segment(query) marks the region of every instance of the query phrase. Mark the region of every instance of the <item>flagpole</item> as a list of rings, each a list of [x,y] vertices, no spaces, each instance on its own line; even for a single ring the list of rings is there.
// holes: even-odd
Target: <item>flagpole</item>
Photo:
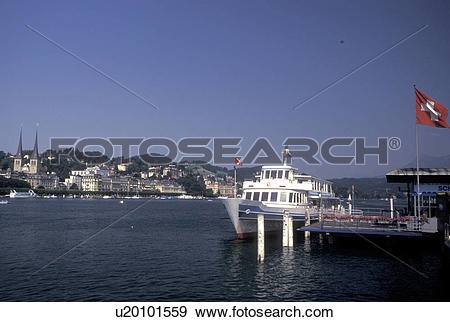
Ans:
[[[234,198],[237,198],[237,173],[236,166],[234,166]]]
[[[418,217],[420,217],[420,188],[419,169],[419,156],[418,137],[418,128],[417,119],[416,121],[416,167],[416,173],[417,179],[416,177],[417,185],[417,195],[416,202],[417,204],[415,214]],[[415,86],[414,84],[414,88],[415,90]],[[415,91],[415,95],[416,97],[416,93]]]
[[[417,184],[417,217],[420,217],[420,188],[419,163],[418,144],[418,126],[416,123],[416,170],[417,180],[416,178]]]

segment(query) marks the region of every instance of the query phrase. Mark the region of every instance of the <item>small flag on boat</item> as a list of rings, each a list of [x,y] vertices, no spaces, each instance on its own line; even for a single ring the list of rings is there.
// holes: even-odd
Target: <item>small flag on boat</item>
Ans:
[[[446,120],[448,115],[448,109],[434,100],[430,98],[415,88],[416,108],[416,123],[429,126],[443,128],[450,128]]]
[[[235,156],[234,161],[235,166],[242,166],[242,164],[241,160],[237,157],[236,158]]]

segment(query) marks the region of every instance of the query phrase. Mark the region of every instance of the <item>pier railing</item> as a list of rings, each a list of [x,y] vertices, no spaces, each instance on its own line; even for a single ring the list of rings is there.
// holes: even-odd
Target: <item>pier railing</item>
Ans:
[[[325,211],[321,216],[320,224],[322,228],[331,228],[353,230],[363,230],[396,231],[408,231],[421,232],[424,223],[428,221],[427,217],[418,218],[411,216],[400,216],[400,212],[394,212],[394,218],[390,218],[390,211],[381,210],[373,208],[373,211],[365,211],[361,210],[356,212],[340,211]]]

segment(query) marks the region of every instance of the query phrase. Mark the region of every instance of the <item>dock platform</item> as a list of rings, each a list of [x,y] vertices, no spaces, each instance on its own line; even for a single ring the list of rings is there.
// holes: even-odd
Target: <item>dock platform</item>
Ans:
[[[310,225],[299,228],[296,230],[298,231],[334,234],[345,234],[364,235],[393,236],[416,237],[422,237],[423,233],[420,231],[411,231],[396,227],[396,226],[361,222],[357,223],[326,222],[318,222]]]

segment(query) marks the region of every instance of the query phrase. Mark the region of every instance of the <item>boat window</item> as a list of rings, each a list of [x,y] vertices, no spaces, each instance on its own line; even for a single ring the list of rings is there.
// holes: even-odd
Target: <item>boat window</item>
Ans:
[[[292,203],[293,199],[293,193],[289,193],[289,203]]]
[[[277,178],[280,179],[282,179],[283,175],[283,171],[282,170],[278,170]]]
[[[254,192],[253,195],[253,200],[255,201],[259,201],[260,192]]]
[[[276,170],[272,170],[271,173],[271,177],[272,179],[276,179],[277,171]]]
[[[289,171],[285,171],[285,179],[289,179]]]
[[[280,202],[286,202],[286,192],[281,192],[280,195]]]
[[[270,171],[266,170],[265,173],[265,179],[269,179],[270,173]]]
[[[268,201],[268,194],[270,193],[266,192],[262,192],[261,197],[261,201]]]
[[[253,193],[249,192],[246,192],[246,198],[247,200],[251,200],[251,194]]]
[[[272,202],[276,202],[277,200],[278,193],[276,192],[271,192],[271,196],[270,201]]]

